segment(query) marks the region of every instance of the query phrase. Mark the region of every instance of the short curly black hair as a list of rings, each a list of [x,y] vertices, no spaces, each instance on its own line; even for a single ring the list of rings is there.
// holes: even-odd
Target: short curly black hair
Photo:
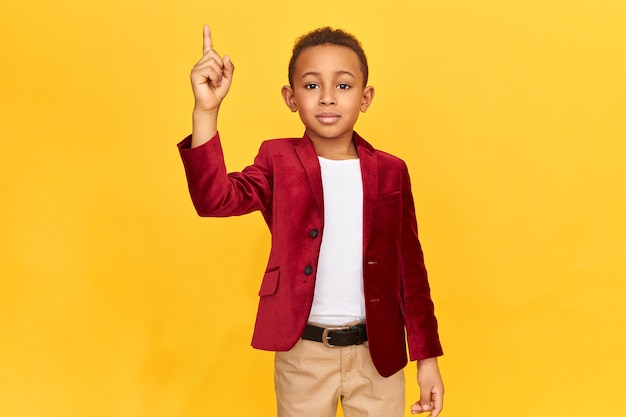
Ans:
[[[364,87],[367,83],[368,77],[368,65],[366,56],[360,42],[355,36],[340,29],[334,29],[330,27],[323,27],[314,30],[298,38],[294,45],[291,58],[289,63],[288,76],[290,85],[293,86],[293,76],[297,59],[304,50],[312,47],[327,44],[347,47],[356,53],[360,63],[361,70],[364,76],[363,83]]]

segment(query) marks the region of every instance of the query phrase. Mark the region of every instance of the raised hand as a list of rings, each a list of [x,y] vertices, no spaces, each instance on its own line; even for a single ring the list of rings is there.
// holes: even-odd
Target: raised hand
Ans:
[[[222,101],[228,92],[231,84],[234,70],[234,65],[228,56],[221,57],[213,48],[213,43],[210,30],[208,26],[204,24],[203,31],[203,55],[201,59],[193,68],[190,75],[195,102],[194,112],[203,112],[212,113],[217,111]]]
[[[213,138],[217,132],[217,119],[218,111],[222,101],[228,92],[232,81],[234,66],[228,56],[221,57],[213,48],[213,44],[209,27],[204,24],[203,31],[203,57],[193,68],[190,76],[195,102],[193,113],[192,147],[200,146]]]

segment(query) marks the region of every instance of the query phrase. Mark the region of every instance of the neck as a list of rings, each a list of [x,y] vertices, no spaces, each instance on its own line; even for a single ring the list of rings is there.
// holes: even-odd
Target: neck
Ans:
[[[356,159],[358,158],[356,147],[351,133],[341,138],[334,138],[330,139],[317,137],[309,135],[315,149],[317,155],[324,158],[333,160]]]

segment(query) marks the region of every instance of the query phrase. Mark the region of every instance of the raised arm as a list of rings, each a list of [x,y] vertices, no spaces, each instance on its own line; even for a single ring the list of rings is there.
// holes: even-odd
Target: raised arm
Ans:
[[[213,43],[209,26],[203,25],[203,55],[201,59],[193,68],[190,77],[194,96],[193,123],[191,147],[197,147],[209,141],[217,132],[217,120],[220,104],[228,93],[232,80],[234,69],[234,65],[228,56],[221,57],[213,48]]]

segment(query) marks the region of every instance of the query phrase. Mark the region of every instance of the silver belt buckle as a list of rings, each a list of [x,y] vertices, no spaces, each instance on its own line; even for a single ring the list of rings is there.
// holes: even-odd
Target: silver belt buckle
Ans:
[[[334,331],[347,330],[351,328],[351,326],[342,326],[338,327],[332,327],[324,328],[323,332],[322,333],[322,342],[325,346],[333,348],[337,347],[339,347],[335,345],[331,345],[329,342],[330,336],[328,335],[330,331]]]

